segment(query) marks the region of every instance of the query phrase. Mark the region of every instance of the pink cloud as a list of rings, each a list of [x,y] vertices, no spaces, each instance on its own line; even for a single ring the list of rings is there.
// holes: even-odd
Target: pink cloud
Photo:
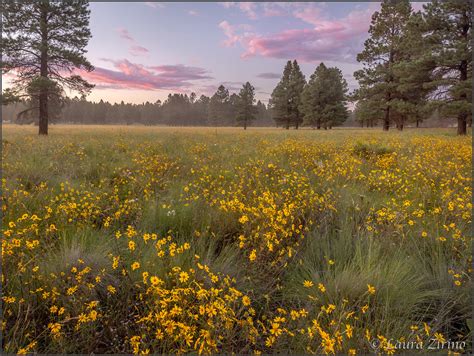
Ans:
[[[184,88],[189,88],[193,86],[193,81],[212,79],[212,77],[208,75],[208,71],[202,68],[186,66],[181,64],[175,65],[147,66],[139,64],[133,63],[125,59],[117,61],[107,59],[103,59],[113,64],[114,70],[98,67],[92,72],[76,71],[87,80],[95,84],[98,89],[112,88],[117,89],[131,89],[152,90],[167,89],[178,90]]]
[[[302,4],[292,3],[285,8],[281,7],[286,10],[290,8],[294,17],[310,25],[310,28],[302,29],[291,29],[272,34],[242,33],[237,32],[239,25],[232,25],[225,21],[225,28],[220,25],[228,39],[224,42],[227,46],[239,43],[244,49],[241,58],[249,58],[255,56],[284,59],[295,58],[301,61],[309,62],[327,60],[344,61],[353,62],[357,53],[361,50],[363,42],[366,37],[372,14],[381,5],[372,3],[366,10],[357,9],[340,19],[331,19],[326,16],[320,6],[318,7],[313,4]]]
[[[241,30],[250,31],[252,28],[252,26],[246,24],[242,24],[234,26],[230,24],[226,21],[223,21],[219,23],[218,27],[222,29],[227,39],[223,41],[224,46],[228,47],[232,47],[233,46],[238,42],[242,41],[242,39],[248,34],[246,33],[242,34],[244,35],[237,35],[236,32]]]
[[[136,56],[145,55],[149,53],[148,49],[138,44],[137,42],[132,36],[127,29],[123,28],[118,28],[116,31],[118,32],[119,36],[130,44],[129,51],[130,55]]]
[[[135,56],[144,55],[150,52],[149,51],[147,48],[137,45],[133,45],[132,47],[131,45],[129,52],[133,55]]]
[[[223,3],[219,3],[226,8],[236,7],[246,14],[247,17],[253,20],[257,19],[258,17],[256,12],[257,10],[257,4],[253,2],[221,2]]]

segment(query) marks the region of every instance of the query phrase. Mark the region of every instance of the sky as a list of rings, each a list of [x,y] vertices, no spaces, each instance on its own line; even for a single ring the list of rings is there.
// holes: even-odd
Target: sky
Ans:
[[[122,101],[135,103],[163,101],[170,92],[203,94],[211,96],[221,83],[232,92],[238,92],[243,83],[249,81],[256,89],[256,98],[267,104],[273,89],[279,81],[286,61],[296,59],[299,63],[307,80],[322,61],[328,66],[336,66],[342,70],[351,91],[358,86],[352,75],[360,67],[355,58],[368,34],[371,16],[381,5],[376,2],[263,3],[251,2],[201,2],[164,3],[160,2],[91,2],[90,28],[93,36],[89,42],[87,57],[96,68],[92,73],[80,72],[84,78],[96,85],[88,99],[94,101],[105,100],[113,103]],[[415,9],[421,8],[421,3],[413,3]]]

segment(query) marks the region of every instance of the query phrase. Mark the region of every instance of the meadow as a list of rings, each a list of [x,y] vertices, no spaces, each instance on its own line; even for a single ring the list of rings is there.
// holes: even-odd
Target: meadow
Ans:
[[[316,130],[177,128],[106,126],[51,126],[49,137],[38,137],[34,126],[3,125],[2,176],[2,265],[3,351],[11,353],[129,353],[258,354],[281,353],[347,354],[427,352],[434,351],[472,353],[472,256],[471,252],[472,188],[471,136],[458,138],[450,129],[414,129],[403,132],[355,129]],[[400,349],[411,342],[423,348]]]

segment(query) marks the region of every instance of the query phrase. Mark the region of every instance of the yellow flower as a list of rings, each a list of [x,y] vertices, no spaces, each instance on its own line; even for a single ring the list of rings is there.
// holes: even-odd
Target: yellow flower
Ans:
[[[116,292],[116,288],[111,285],[109,285],[108,284],[107,289],[111,294],[115,294]]]
[[[131,240],[131,241],[128,242],[128,248],[131,250],[129,251],[134,251],[136,246],[135,242]]]
[[[243,215],[239,220],[240,223],[243,224],[249,221],[249,217],[248,219],[247,215]]]
[[[422,237],[427,237],[428,236],[427,232],[423,231],[421,234]]]
[[[309,280],[305,280],[303,284],[304,287],[309,288],[314,286],[314,283],[313,282]]]
[[[150,279],[151,284],[154,286],[156,286],[160,284],[161,283],[163,282],[156,276],[152,276]]]
[[[319,283],[318,286],[319,290],[323,293],[327,290],[326,289],[324,285],[325,284]]]
[[[187,282],[189,278],[189,277],[188,273],[183,271],[183,272],[180,273],[179,277],[179,281],[183,283]]]
[[[140,268],[140,264],[139,262],[135,262],[131,265],[132,271],[133,271]]]
[[[375,294],[376,290],[375,287],[369,284],[367,286],[368,289],[368,293],[372,295]]]
[[[251,303],[251,301],[249,297],[247,296],[243,296],[242,298],[242,302],[244,306],[249,306]]]
[[[253,249],[250,254],[249,256],[249,260],[252,262],[255,261],[256,257],[256,251],[257,250]]]

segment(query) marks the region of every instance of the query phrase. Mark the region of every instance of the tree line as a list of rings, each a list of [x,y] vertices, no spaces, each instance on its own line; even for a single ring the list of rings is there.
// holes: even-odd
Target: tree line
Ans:
[[[92,102],[80,97],[69,98],[65,97],[60,100],[49,100],[49,123],[101,124],[120,124],[129,125],[133,124],[154,125],[185,126],[239,126],[246,127],[256,120],[259,126],[273,126],[270,110],[259,100],[255,103],[253,88],[250,83],[246,83],[238,94],[229,92],[223,85],[219,86],[215,94],[210,97],[205,95],[198,97],[193,91],[190,95],[179,93],[169,94],[166,100],[139,104],[134,104],[122,102],[118,103],[110,103],[106,101]],[[29,98],[2,106],[2,119],[22,124],[38,123],[38,111],[29,109],[35,105]]]
[[[307,82],[296,60],[287,62],[280,80],[272,93],[267,107],[261,102],[255,103],[255,89],[249,82],[245,83],[239,93],[230,94],[224,86],[220,86],[212,97],[181,94],[170,94],[164,102],[131,104],[90,103],[84,98],[94,87],[74,72],[75,68],[90,72],[94,69],[85,56],[87,44],[91,36],[89,25],[90,11],[86,0],[65,1],[2,1],[2,74],[14,72],[13,86],[2,93],[2,111],[7,114],[14,112],[19,122],[36,122],[39,126],[39,134],[48,134],[48,123],[58,120],[81,123],[131,123],[181,125],[241,126],[245,129],[257,119],[263,127],[273,120],[277,126],[298,129],[301,125],[328,129],[343,124],[349,116],[346,102],[351,101],[355,104],[354,116],[361,125],[374,126],[380,123],[385,131],[394,125],[401,131],[408,122],[418,124],[435,112],[443,117],[457,117],[458,135],[466,134],[466,127],[472,123],[472,46],[471,42],[472,14],[472,2],[459,0],[433,1],[424,5],[424,12],[413,10],[408,0],[383,0],[380,11],[373,12],[368,37],[357,59],[364,67],[353,74],[359,83],[358,89],[349,94],[346,80],[339,69],[320,63]],[[80,94],[79,98],[70,99],[65,96],[66,87]]]

